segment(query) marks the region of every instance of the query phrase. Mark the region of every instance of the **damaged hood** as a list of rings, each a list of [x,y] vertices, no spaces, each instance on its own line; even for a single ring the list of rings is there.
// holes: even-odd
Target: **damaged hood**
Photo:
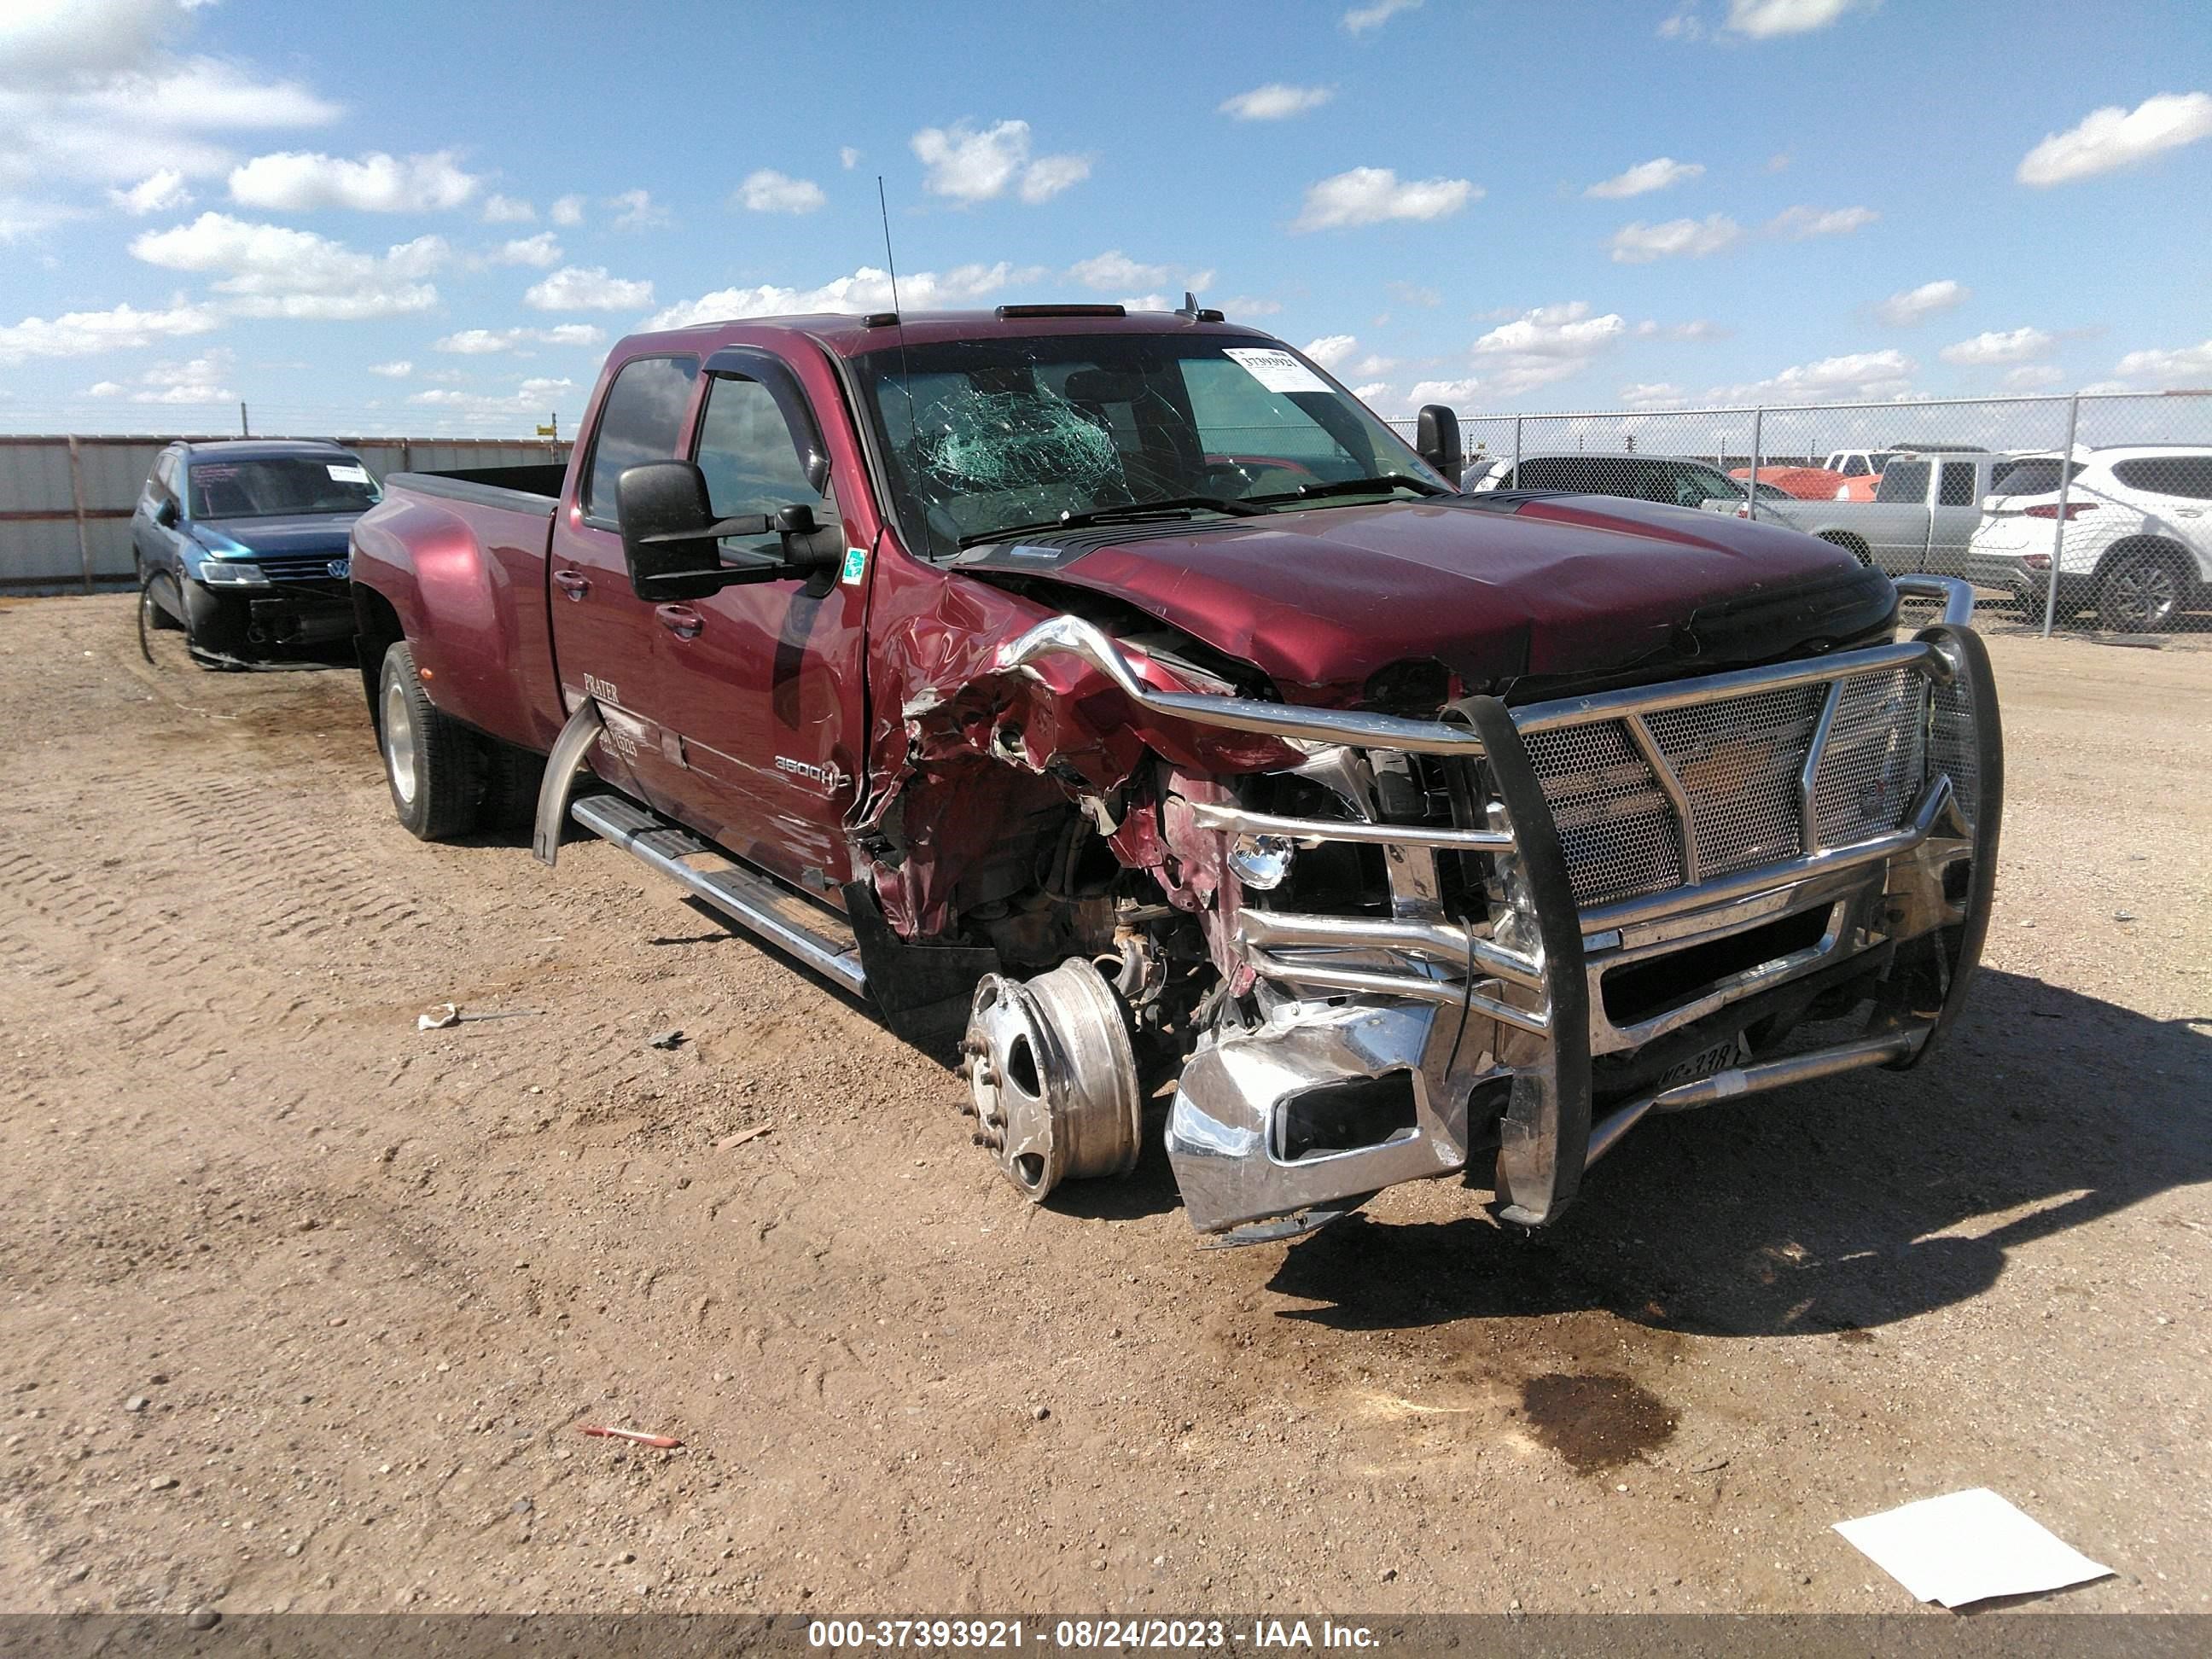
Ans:
[[[1313,703],[1357,701],[1379,671],[1411,663],[1441,662],[1468,690],[1498,690],[1518,679],[1547,682],[1768,659],[1866,634],[1894,611],[1894,591],[1881,573],[1862,569],[1848,552],[1796,531],[1689,509],[1607,497],[1485,495],[1273,513],[1260,518],[1099,527],[1023,537],[965,553],[955,568],[1020,584],[1046,604],[1048,585],[1083,589],[1131,605],[1266,673],[1286,699]]]

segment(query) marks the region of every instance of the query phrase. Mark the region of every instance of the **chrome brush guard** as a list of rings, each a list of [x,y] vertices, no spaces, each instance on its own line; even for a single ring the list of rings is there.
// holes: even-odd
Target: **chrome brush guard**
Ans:
[[[1300,774],[1328,781],[1345,817],[1288,817],[1194,801],[1192,820],[1224,847],[1379,847],[1389,881],[1388,915],[1277,910],[1248,890],[1236,915],[1236,947],[1260,987],[1259,1018],[1218,1024],[1184,1068],[1169,1121],[1168,1148],[1193,1225],[1239,1243],[1305,1231],[1396,1182],[1459,1171],[1494,1122],[1499,1214],[1530,1227],[1558,1218],[1588,1167],[1641,1117],[1863,1066],[1913,1065],[1954,1016],[1980,954],[1995,871],[2002,753],[1992,679],[1964,583],[1906,576],[1899,592],[1942,603],[1942,620],[1900,643],[1522,707],[1470,696],[1431,721],[1156,690],[1106,634],[1073,617],[1046,621],[1000,653],[1002,670],[1060,653],[1081,658],[1152,714],[1281,738],[1310,757]],[[1870,983],[1873,1013],[1844,1039],[1772,1057],[1752,1054],[1744,1036],[1756,1011],[1818,986]],[[1383,1080],[1403,1083],[1412,1119],[1370,1146],[1297,1149],[1285,1128],[1302,1097]],[[1453,824],[1386,823],[1375,810],[1374,769],[1407,755],[1456,774]],[[1488,914],[1449,912],[1445,860],[1461,860]]]

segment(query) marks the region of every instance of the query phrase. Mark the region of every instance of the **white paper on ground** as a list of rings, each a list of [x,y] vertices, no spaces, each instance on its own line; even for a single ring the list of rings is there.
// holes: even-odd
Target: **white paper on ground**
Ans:
[[[2112,1571],[2080,1554],[2003,1498],[1984,1487],[1912,1503],[1886,1512],[1834,1524],[1834,1529],[1919,1599],[1954,1607],[1992,1597],[2024,1595],[2059,1589],[2109,1575]]]

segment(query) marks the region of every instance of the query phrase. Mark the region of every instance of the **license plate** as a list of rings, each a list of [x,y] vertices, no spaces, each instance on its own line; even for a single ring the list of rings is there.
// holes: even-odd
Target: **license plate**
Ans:
[[[1656,1087],[1662,1091],[1689,1083],[1704,1080],[1747,1060],[1748,1050],[1740,1033],[1672,1066],[1661,1075]]]

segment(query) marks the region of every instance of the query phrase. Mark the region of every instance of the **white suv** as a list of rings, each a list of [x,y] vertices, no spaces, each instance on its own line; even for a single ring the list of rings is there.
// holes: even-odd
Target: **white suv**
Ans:
[[[2057,594],[2058,616],[2094,606],[2104,628],[2130,632],[2154,631],[2172,626],[2178,613],[2202,602],[2212,580],[2212,447],[2172,444],[2077,447],[2070,462]],[[2015,461],[1984,502],[1985,518],[1970,542],[1966,574],[1976,585],[2010,592],[2025,609],[2041,611],[2059,527],[2060,458],[2056,453]]]

